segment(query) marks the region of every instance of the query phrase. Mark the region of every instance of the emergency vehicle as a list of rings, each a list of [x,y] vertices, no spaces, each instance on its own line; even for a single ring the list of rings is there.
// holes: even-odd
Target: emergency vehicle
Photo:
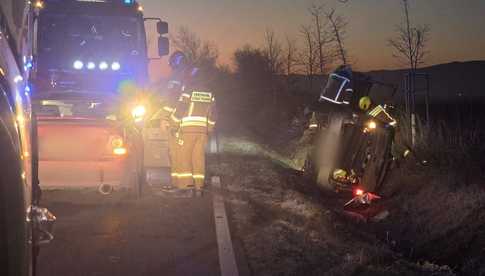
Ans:
[[[144,26],[147,21],[154,21],[157,27],[159,56],[168,55],[168,38],[162,36],[168,32],[168,24],[157,18],[144,18],[142,6],[133,0],[39,0],[34,3],[36,10],[35,24],[37,45],[33,56],[36,70],[33,90],[39,123],[40,176],[43,188],[68,187],[97,187],[101,193],[110,194],[114,189],[124,186],[141,188],[147,177],[145,163],[162,172],[169,172],[168,150],[163,134],[151,135],[146,142],[143,138],[143,128],[137,124],[146,121],[146,116],[156,111],[151,109],[148,88],[148,67],[150,59],[147,48],[147,33]],[[145,154],[144,144],[152,145],[154,139],[158,144]]]

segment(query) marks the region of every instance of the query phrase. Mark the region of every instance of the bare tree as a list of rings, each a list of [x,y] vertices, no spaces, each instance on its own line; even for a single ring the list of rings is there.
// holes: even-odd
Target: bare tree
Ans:
[[[281,43],[277,38],[273,30],[268,28],[265,32],[265,40],[264,53],[266,57],[268,63],[268,67],[271,75],[270,86],[272,98],[272,103],[274,107],[278,106],[278,97],[277,93],[279,92],[277,88],[278,83],[276,76],[280,74],[284,71],[283,53],[283,49]],[[272,113],[271,116],[275,116],[277,114]]]
[[[218,51],[215,45],[207,41],[202,41],[196,33],[192,32],[189,28],[182,26],[170,37],[174,48],[184,53],[191,64],[199,69],[198,77],[200,85],[204,85],[208,88],[216,86],[218,82],[217,80],[218,72],[217,63],[218,55]]]
[[[327,47],[329,43],[333,42],[333,38],[330,34],[328,30],[328,21],[324,20],[325,16],[324,11],[324,5],[317,5],[313,4],[309,9],[310,14],[312,18],[313,24],[313,34],[315,37],[316,48],[317,52],[319,73],[322,74],[325,72],[325,67],[329,62],[329,50]]]
[[[283,70],[283,49],[281,43],[277,38],[273,30],[268,28],[265,33],[265,41],[264,52],[266,56],[268,63],[268,67],[271,73],[275,75],[280,74]]]
[[[294,74],[296,70],[295,69],[298,64],[297,53],[298,49],[297,48],[297,40],[288,36],[286,36],[286,40],[285,55],[284,63],[286,71],[285,73],[289,76],[292,74]]]
[[[195,65],[201,67],[215,67],[218,56],[218,51],[216,47],[211,43],[207,41],[203,41],[198,37],[196,33],[192,32],[189,28],[185,26],[181,26],[171,37],[172,43],[176,49],[181,51],[185,53],[188,59]]]
[[[413,25],[410,20],[409,7],[408,0],[402,0],[403,11],[405,19],[404,23],[400,24],[397,28],[397,33],[396,37],[389,40],[389,44],[394,50],[394,56],[408,66],[409,70],[409,75],[407,87],[406,102],[406,109],[410,118],[411,132],[411,140],[413,145],[415,144],[416,134],[415,96],[416,70],[419,65],[423,64],[428,53],[426,49],[426,45],[430,34],[430,28],[426,25]]]
[[[408,66],[411,71],[415,71],[419,65],[423,64],[428,52],[426,48],[430,33],[430,28],[426,25],[418,25],[414,26],[410,21],[409,8],[408,0],[402,0],[403,10],[405,18],[405,22],[397,26],[397,34],[395,38],[389,39],[389,45],[394,51],[394,57],[408,65]]]
[[[337,45],[337,55],[342,63],[345,65],[348,63],[347,52],[344,43],[346,33],[346,29],[348,22],[341,16],[335,14],[335,8],[325,12],[325,15],[330,25],[331,32],[333,36],[334,41]]]
[[[300,59],[304,69],[304,71],[308,78],[310,83],[310,90],[313,85],[313,77],[316,71],[317,63],[316,43],[312,31],[312,26],[304,25],[300,27],[300,32],[304,40],[304,45],[305,45],[304,49],[300,53]]]

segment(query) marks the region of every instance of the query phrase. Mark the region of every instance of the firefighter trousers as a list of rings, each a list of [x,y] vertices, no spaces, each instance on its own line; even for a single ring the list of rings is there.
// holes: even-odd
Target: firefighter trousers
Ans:
[[[177,187],[180,189],[192,189],[190,188],[203,189],[205,178],[205,150],[208,139],[207,133],[190,132],[188,133],[182,133],[180,138],[184,143],[180,147],[177,166],[178,170],[177,181]]]

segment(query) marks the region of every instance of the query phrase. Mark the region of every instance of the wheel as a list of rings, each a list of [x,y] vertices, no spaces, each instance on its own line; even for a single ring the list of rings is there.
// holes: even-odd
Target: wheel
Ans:
[[[367,149],[369,156],[366,161],[365,167],[363,169],[362,183],[361,184],[363,188],[367,191],[372,192],[377,192],[381,187],[383,183],[389,167],[391,144],[392,146],[392,136],[390,132],[384,129],[376,129],[371,138],[369,146]]]

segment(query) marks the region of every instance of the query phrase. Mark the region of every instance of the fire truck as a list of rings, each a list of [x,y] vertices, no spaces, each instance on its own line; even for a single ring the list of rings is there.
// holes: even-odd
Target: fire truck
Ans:
[[[155,111],[153,96],[149,88],[148,67],[150,61],[147,44],[146,23],[153,22],[158,34],[158,53],[157,58],[168,54],[169,42],[164,35],[168,33],[168,24],[159,18],[144,18],[142,5],[133,0],[39,0],[35,4],[35,17],[34,22],[36,43],[33,62],[36,68],[34,78],[34,106],[38,116],[40,175],[43,188],[70,187],[76,188],[95,187],[103,194],[110,194],[115,188],[126,187],[140,189],[150,175],[150,170],[154,170],[161,174],[169,172],[168,148],[163,133],[152,134],[147,137],[145,128],[138,126],[144,122],[155,126],[157,122],[148,122],[147,116]],[[152,147],[146,151],[146,144]]]

